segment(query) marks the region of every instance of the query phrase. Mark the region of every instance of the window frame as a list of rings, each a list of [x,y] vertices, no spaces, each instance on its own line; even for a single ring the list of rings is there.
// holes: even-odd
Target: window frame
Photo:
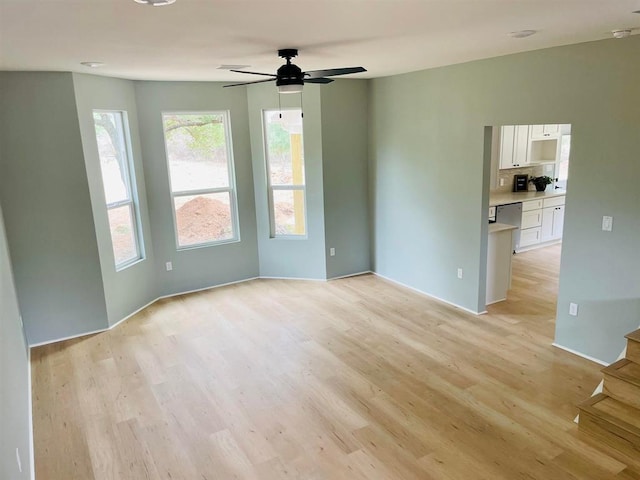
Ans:
[[[175,247],[177,251],[190,250],[241,242],[237,194],[237,189],[232,139],[230,110],[195,110],[181,111],[161,111],[161,122],[165,151],[165,157],[169,187],[169,193],[173,222]],[[225,142],[227,153],[228,187],[218,187],[206,189],[183,190],[174,192],[172,184],[171,171],[167,138],[165,130],[165,115],[222,115],[225,135]],[[175,199],[179,197],[203,195],[229,192],[231,224],[234,234],[232,238],[223,240],[216,240],[183,246],[179,245],[179,239],[175,203]]]
[[[106,198],[105,185],[101,166],[99,167],[102,187],[102,193],[107,215],[107,222],[111,247],[114,258],[114,266],[117,273],[141,261],[146,258],[139,205],[139,201],[131,141],[130,128],[127,111],[115,109],[92,109],[92,117],[95,135],[95,125],[94,113],[118,114],[120,121],[116,128],[123,134],[117,147],[126,160],[122,165],[126,167],[125,183],[128,199],[109,203]],[[134,242],[136,249],[136,256],[121,263],[116,263],[112,232],[109,217],[109,211],[128,205],[131,219]],[[99,150],[97,150],[99,162],[101,161]]]
[[[307,240],[309,227],[307,213],[307,204],[306,177],[307,171],[304,159],[304,121],[302,120],[302,142],[303,154],[304,184],[281,184],[273,185],[271,181],[271,172],[268,152],[269,148],[267,136],[267,130],[266,115],[268,112],[299,111],[302,118],[302,109],[297,107],[289,107],[285,108],[270,108],[262,110],[263,140],[264,156],[266,172],[267,200],[268,204],[270,236],[271,239],[292,240]],[[304,220],[305,234],[276,234],[275,210],[274,191],[302,191],[304,200],[303,204],[304,210]]]

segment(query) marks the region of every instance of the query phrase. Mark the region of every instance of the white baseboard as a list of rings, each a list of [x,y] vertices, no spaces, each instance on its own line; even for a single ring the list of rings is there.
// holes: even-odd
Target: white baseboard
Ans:
[[[327,278],[327,280],[335,280],[345,278],[353,277],[372,273],[370,270],[366,270],[368,271],[365,271],[349,274],[338,276]]]
[[[260,278],[261,277],[252,277],[249,278],[201,288],[197,289],[170,294],[161,296],[149,302],[115,323],[103,329],[96,330],[61,338],[29,345],[29,348],[33,348],[50,344],[56,343],[81,337],[105,332],[114,328],[143,310],[159,300],[187,294],[194,293],[246,282]]]
[[[259,279],[290,280],[314,281],[325,282],[329,280],[334,280],[371,273],[386,280],[409,289],[418,293],[478,316],[487,312],[476,312],[456,304],[429,294],[407,285],[401,283],[372,271],[361,272],[325,279],[286,277],[260,276],[248,278],[216,285],[185,291],[175,293],[161,296],[141,307],[115,323],[105,328],[61,338],[29,345],[29,348],[33,348],[95,334],[104,332],[114,328],[159,300],[177,296],[190,294],[241,283]]]
[[[325,282],[326,280],[327,279],[318,278],[314,278],[292,277],[270,276],[260,276],[256,278],[262,279],[281,280],[293,280],[310,281]]]
[[[459,305],[447,300],[443,299],[431,294],[427,293],[416,288],[397,281],[395,280],[373,271],[373,274],[390,282],[406,288],[420,294],[433,299],[475,315],[479,315],[487,313],[486,310],[481,312],[474,311],[465,307]]]
[[[161,299],[171,298],[173,297],[210,290],[223,287],[247,282],[258,279],[263,277],[256,276],[244,279],[238,280],[201,288],[170,294],[164,295],[159,297],[155,300],[141,309],[143,309]]]
[[[567,347],[561,345],[554,342],[552,346],[586,359],[604,366],[610,365],[610,363],[590,356],[577,351]]]
[[[56,339],[37,343],[28,345],[30,349],[33,348],[47,345],[77,338],[90,335],[101,333],[106,331],[110,329],[110,327],[106,327],[106,328],[90,331]]]

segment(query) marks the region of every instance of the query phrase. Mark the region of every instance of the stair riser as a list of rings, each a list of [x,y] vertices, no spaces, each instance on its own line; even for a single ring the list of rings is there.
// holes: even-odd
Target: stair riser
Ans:
[[[626,358],[630,360],[635,363],[640,364],[640,343],[632,340],[627,340],[627,349]]]
[[[612,376],[605,374],[605,378],[603,392],[607,395],[614,398],[619,401],[636,408],[640,409],[640,387],[624,381]]]
[[[640,437],[620,428],[601,418],[595,416],[588,412],[581,411],[579,419],[579,429],[587,432],[597,437],[610,446],[617,448],[628,454],[633,453],[632,458],[640,458]]]

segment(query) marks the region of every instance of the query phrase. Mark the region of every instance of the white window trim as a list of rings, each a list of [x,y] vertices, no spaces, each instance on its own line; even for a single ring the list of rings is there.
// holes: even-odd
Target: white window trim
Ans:
[[[292,111],[302,111],[301,108],[293,108],[269,109],[263,109],[262,114],[264,159],[266,168],[266,175],[269,216],[270,239],[275,240],[304,240],[308,239],[309,223],[308,225],[307,208],[306,177],[307,170],[305,163],[304,173],[305,175],[304,184],[297,184],[293,185],[285,184],[272,184],[266,131],[265,112]],[[273,199],[275,190],[303,191],[304,197],[304,211],[305,233],[301,235],[297,234],[276,234],[275,215],[275,207]],[[303,149],[304,147],[304,121],[303,123]]]
[[[205,110],[201,111],[161,111],[162,131],[164,141],[166,165],[169,184],[169,190],[174,231],[174,240],[177,251],[191,250],[241,242],[237,202],[237,190],[235,170],[235,160],[233,154],[233,146],[232,142],[230,112],[229,110],[220,111]],[[172,186],[170,164],[168,153],[167,139],[164,129],[164,119],[165,115],[207,115],[205,114],[218,115],[223,115],[223,124],[225,128],[225,142],[227,150],[227,162],[229,182],[229,187],[220,187],[205,189],[198,189],[174,192]],[[230,202],[230,210],[232,225],[234,236],[229,239],[206,242],[183,246],[179,245],[179,241],[175,203],[175,198],[179,197],[201,195],[216,193],[226,193],[229,192]]]
[[[102,188],[102,194],[107,215],[107,223],[109,234],[109,238],[111,245],[111,251],[116,272],[119,272],[145,259],[145,254],[141,222],[140,218],[139,203],[135,173],[135,166],[133,160],[133,154],[131,146],[130,132],[130,128],[127,111],[122,110],[98,109],[92,109],[92,121],[94,113],[104,113],[119,114],[122,122],[122,144],[117,146],[121,155],[124,155],[127,171],[125,177],[127,182],[125,186],[128,194],[128,199],[115,202],[107,203],[104,188],[104,181],[100,167],[100,172]],[[115,253],[113,250],[113,239],[111,235],[111,229],[108,219],[109,211],[124,206],[129,206],[133,227],[134,242],[136,249],[136,256],[118,264],[115,261]]]

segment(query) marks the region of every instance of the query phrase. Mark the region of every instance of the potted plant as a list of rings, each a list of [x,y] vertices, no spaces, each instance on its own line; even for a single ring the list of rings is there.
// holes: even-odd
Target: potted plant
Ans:
[[[545,191],[547,185],[551,184],[553,180],[551,177],[547,176],[540,176],[536,177],[532,177],[529,179],[529,183],[533,183],[536,187],[536,191],[542,192]]]

